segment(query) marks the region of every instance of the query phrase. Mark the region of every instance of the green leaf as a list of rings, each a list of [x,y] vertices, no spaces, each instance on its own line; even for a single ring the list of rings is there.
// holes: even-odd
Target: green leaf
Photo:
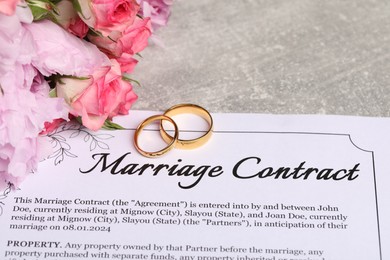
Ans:
[[[98,31],[93,28],[89,27],[89,29],[88,34],[92,34],[90,35],[95,36],[104,37],[102,33]]]
[[[118,124],[115,123],[108,119],[103,123],[105,124],[101,127],[104,129],[109,130],[122,130],[126,128],[124,128]]]
[[[82,80],[87,80],[91,78],[89,77],[80,77],[68,75],[62,75],[59,77],[64,78],[68,78]]]
[[[49,0],[27,0],[27,3],[32,12],[35,21],[45,19],[49,19],[53,21],[57,20],[54,18],[54,14],[58,14],[58,10],[56,6],[55,7],[55,2],[53,2]]]
[[[81,116],[79,116],[75,118],[78,123],[82,125],[82,120]]]
[[[74,0],[72,1],[74,9],[79,13],[82,15],[83,15],[82,12],[80,4],[79,4],[78,0]]]
[[[32,12],[34,19],[34,21],[37,21],[48,18],[50,16],[50,12],[46,9],[36,6],[30,6],[30,8]]]
[[[122,75],[122,79],[131,83],[135,83],[140,87],[142,87],[141,83],[138,81],[134,79],[130,78],[130,75],[125,73]]]
[[[57,92],[55,87],[53,90],[52,88],[49,92],[49,97],[53,98],[57,97]]]
[[[64,0],[48,0],[55,5],[56,5],[62,1]]]

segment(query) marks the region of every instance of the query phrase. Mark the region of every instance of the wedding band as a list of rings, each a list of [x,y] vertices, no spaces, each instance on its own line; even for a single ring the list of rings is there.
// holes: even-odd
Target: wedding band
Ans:
[[[172,107],[165,111],[164,115],[170,117],[180,114],[188,113],[197,115],[203,118],[209,124],[209,128],[205,134],[198,138],[185,140],[186,139],[177,139],[175,147],[181,149],[193,149],[198,147],[206,143],[210,138],[212,134],[213,124],[213,120],[209,112],[205,109],[197,105],[191,104],[179,104]],[[168,134],[166,130],[164,129],[162,121],[160,123],[160,132],[163,139],[166,143],[171,143],[175,138]]]
[[[158,157],[166,153],[172,149],[174,149],[173,148],[177,142],[178,138],[178,128],[174,120],[169,117],[164,115],[155,115],[146,119],[142,122],[139,125],[135,131],[134,138],[134,145],[138,152],[144,156],[151,158],[156,157]],[[138,138],[141,132],[147,125],[156,120],[162,120],[160,121],[166,120],[172,123],[175,129],[173,138],[172,136],[171,138],[169,142],[165,141],[168,145],[168,146],[158,151],[154,152],[149,152],[142,150],[139,146],[138,142]]]

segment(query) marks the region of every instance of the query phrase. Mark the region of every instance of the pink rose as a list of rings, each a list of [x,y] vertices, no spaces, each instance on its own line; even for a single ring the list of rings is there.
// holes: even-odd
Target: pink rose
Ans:
[[[9,16],[14,14],[16,9],[17,3],[18,5],[19,0],[0,0],[0,13],[2,13]]]
[[[87,34],[89,30],[88,26],[78,17],[74,22],[69,25],[68,30],[68,31],[77,36],[81,38],[84,38]]]
[[[123,52],[123,44],[119,40],[122,34],[118,31],[112,31],[109,36],[103,36],[95,35],[91,34],[87,35],[88,39],[95,45],[103,52],[110,57],[120,57]]]
[[[116,59],[120,65],[121,71],[124,73],[131,73],[134,69],[138,62],[138,60],[134,59],[131,54],[123,53],[122,56]]]
[[[84,38],[88,32],[89,29],[87,25],[83,22],[74,8],[72,2],[69,0],[62,0],[56,5],[57,11],[56,13],[53,13],[55,17],[55,21],[62,27],[69,32],[79,37],[80,38]]]
[[[157,29],[158,28],[166,25],[168,21],[170,14],[170,8],[173,2],[172,0],[140,0],[136,1],[140,4],[140,14],[144,17],[150,17],[153,29]]]
[[[87,25],[95,30],[99,31],[105,36],[109,35],[113,31],[118,31],[122,32],[125,28],[132,24],[139,10],[139,6],[135,0],[75,0],[76,4],[78,4],[81,10],[80,16]]]
[[[55,119],[51,122],[45,122],[44,124],[44,128],[40,133],[40,135],[46,135],[52,132],[57,129],[60,125],[64,123],[67,120],[60,118],[56,118],[58,119]]]
[[[142,19],[137,17],[133,24],[125,29],[122,33],[116,31],[112,32],[109,36],[105,37],[98,36],[88,35],[88,39],[97,46],[105,53],[112,57],[121,57],[123,52],[132,55],[141,51],[146,47],[148,43],[148,38],[152,35],[150,19],[148,18]]]
[[[152,33],[151,23],[149,18],[141,19],[142,18],[137,18],[134,24],[125,29],[122,36],[119,40],[124,48],[124,52],[133,54],[141,52],[146,47],[148,43],[148,39]]]
[[[73,78],[65,78],[61,79],[62,84],[58,83],[56,87],[58,96],[63,97],[71,107],[71,113],[76,116],[82,116],[83,125],[92,130],[97,130],[101,128],[106,119],[110,119],[119,114],[123,115],[128,114],[128,111],[137,98],[136,94],[132,90],[132,86],[129,82],[122,80],[120,65],[116,60],[112,59],[112,64],[111,68],[107,68],[103,67],[95,72],[89,79],[80,80]]]

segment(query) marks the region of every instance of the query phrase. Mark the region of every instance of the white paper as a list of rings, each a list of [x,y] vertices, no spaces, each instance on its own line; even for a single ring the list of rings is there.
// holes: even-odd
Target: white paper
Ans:
[[[132,111],[130,115],[119,120],[128,130],[88,132],[83,129],[60,129],[48,139],[56,143],[54,156],[40,163],[38,172],[28,177],[19,190],[4,194],[0,201],[0,258],[9,260],[26,259],[184,259],[209,260],[225,259],[250,260],[317,260],[348,259],[381,260],[390,259],[390,191],[390,119],[335,116],[289,116],[246,114],[213,114],[214,132],[209,142],[202,147],[192,150],[175,149],[162,157],[150,159],[138,154],[133,145],[134,128],[145,118],[158,112]],[[188,138],[206,126],[195,120],[188,120],[179,126],[181,138]],[[143,145],[162,146],[156,125],[152,124],[142,135]]]

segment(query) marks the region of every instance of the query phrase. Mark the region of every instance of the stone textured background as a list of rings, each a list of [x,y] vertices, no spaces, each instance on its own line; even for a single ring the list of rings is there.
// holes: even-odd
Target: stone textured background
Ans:
[[[164,49],[151,45],[141,53],[143,57],[136,68],[133,77],[141,82],[142,87],[134,86],[139,99],[132,109],[147,110],[164,110],[177,103],[189,102],[201,105],[213,112],[242,112],[288,114],[328,114],[374,116],[390,116],[390,1],[374,0],[244,0],[238,1],[216,0],[175,0],[168,26],[156,32],[165,45]]]

